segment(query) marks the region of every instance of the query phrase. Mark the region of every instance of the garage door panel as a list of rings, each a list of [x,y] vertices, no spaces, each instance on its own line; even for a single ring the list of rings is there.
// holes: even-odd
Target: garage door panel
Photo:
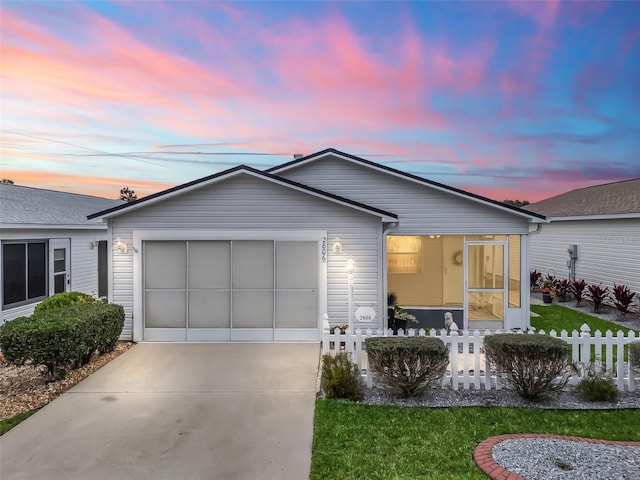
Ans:
[[[317,254],[317,242],[285,241],[278,241],[276,245],[276,288],[297,288],[312,289],[317,288],[318,277]]]
[[[273,291],[238,291],[233,293],[233,319],[232,328],[273,328]]]
[[[209,292],[191,291],[189,294],[189,328],[230,328],[231,311],[230,310],[230,292]]]
[[[190,241],[188,249],[189,255],[189,288],[204,289],[226,289],[230,288],[231,280],[231,245],[229,241]]]
[[[273,276],[274,267],[273,262],[273,241],[234,241],[232,249],[233,251],[233,288],[246,289],[250,289],[273,288],[274,281]]]
[[[186,292],[164,291],[147,291],[145,294],[145,324],[146,328],[186,328]]]
[[[318,309],[317,290],[311,290],[307,291],[298,291],[276,292],[276,328],[317,328],[317,315]]]
[[[145,244],[145,288],[155,289],[162,288],[186,288],[186,242],[163,241],[161,242],[151,242]]]
[[[319,267],[318,241],[244,240],[200,240],[168,241],[160,240],[143,242],[143,309],[144,339],[152,341],[257,341],[317,339]]]

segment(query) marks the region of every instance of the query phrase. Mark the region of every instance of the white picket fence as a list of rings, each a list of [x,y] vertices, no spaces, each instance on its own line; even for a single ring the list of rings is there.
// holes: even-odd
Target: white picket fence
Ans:
[[[502,389],[506,384],[491,368],[484,354],[483,344],[485,335],[496,333],[507,333],[499,331],[464,331],[447,333],[445,329],[439,330],[432,329],[428,331],[410,329],[406,332],[399,330],[399,335],[437,337],[444,342],[449,352],[449,366],[442,380],[442,388],[457,389]],[[571,361],[586,365],[593,363],[595,367],[610,374],[618,389],[622,391],[635,391],[638,379],[634,378],[633,370],[629,362],[624,360],[624,345],[640,339],[640,333],[629,331],[627,336],[620,330],[615,334],[608,330],[604,335],[598,330],[592,336],[589,325],[584,324],[579,332],[575,330],[570,334],[563,329],[559,334],[552,330],[549,335],[566,341],[571,347]],[[368,387],[372,388],[374,379],[368,367],[365,345],[365,339],[370,337],[393,336],[392,330],[358,330],[341,333],[339,329],[335,329],[334,334],[330,332],[329,323],[325,319],[323,331],[322,352],[326,354],[342,351],[350,352],[352,360],[360,368]],[[569,381],[569,385],[576,385],[580,379],[575,373]],[[536,333],[546,334],[542,330]]]

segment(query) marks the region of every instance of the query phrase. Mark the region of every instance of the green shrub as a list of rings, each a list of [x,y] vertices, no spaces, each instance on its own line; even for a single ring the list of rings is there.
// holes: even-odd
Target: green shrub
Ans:
[[[94,303],[98,301],[92,296],[88,294],[80,292],[73,291],[71,292],[67,292],[59,293],[47,298],[38,304],[36,306],[34,312],[38,312],[51,309],[70,306],[77,304]]]
[[[629,360],[632,367],[640,368],[640,341],[636,341],[629,344],[628,347]]]
[[[366,349],[370,368],[380,381],[402,397],[413,397],[418,396],[425,392],[427,388],[442,378],[449,362],[447,348],[440,339],[428,337],[374,337],[365,339]]]
[[[485,337],[484,345],[487,358],[496,369],[505,375],[507,381],[519,395],[526,399],[533,400],[539,400],[563,389],[569,378],[567,371],[567,361],[569,350],[568,344],[560,339],[538,334],[496,334]]]
[[[65,308],[56,308],[40,311],[29,317],[20,317],[4,324],[0,329],[0,347],[7,362],[16,365],[23,365],[29,362],[35,367],[45,365],[45,374],[52,380],[63,379],[68,370],[88,363],[95,352],[104,353],[113,349],[124,324],[124,309],[118,305],[99,303],[73,305]]]
[[[582,373],[582,378],[577,387],[578,394],[586,401],[595,402],[616,402],[621,394],[610,376],[604,375],[597,371],[593,364],[589,364]],[[578,366],[577,370],[581,370]]]
[[[326,398],[340,398],[355,401],[363,400],[364,394],[364,387],[361,380],[359,367],[352,362],[346,352],[339,352],[334,356],[330,354],[323,355],[322,362],[321,386],[325,394]]]

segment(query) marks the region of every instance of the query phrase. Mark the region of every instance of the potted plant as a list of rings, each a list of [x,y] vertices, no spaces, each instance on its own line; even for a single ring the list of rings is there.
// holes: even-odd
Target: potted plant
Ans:
[[[541,290],[543,298],[543,302],[546,304],[551,304],[556,295],[555,296],[555,291],[552,279],[545,279],[542,286]]]
[[[408,323],[417,323],[418,321],[415,316],[405,311],[397,303],[397,294],[390,292],[392,293],[388,293],[388,327],[392,329],[394,335],[397,335],[399,328],[406,332]]]

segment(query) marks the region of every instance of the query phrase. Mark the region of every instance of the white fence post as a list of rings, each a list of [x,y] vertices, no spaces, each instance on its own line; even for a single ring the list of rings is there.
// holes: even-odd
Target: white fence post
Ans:
[[[484,383],[485,390],[502,389],[499,373],[493,374],[488,359],[481,356],[484,338],[493,332],[487,331],[453,331],[448,334],[444,329],[437,331],[431,328],[430,331],[409,329],[405,332],[400,330],[398,335],[415,336],[426,336],[442,339],[449,352],[449,372],[444,375],[441,384],[441,388],[449,388],[456,391],[461,388],[467,390],[471,388],[480,389]],[[558,334],[554,329],[547,334],[565,341],[571,346],[572,361],[587,365],[591,363],[591,350],[594,349],[596,357],[613,377],[617,387],[622,391],[626,389],[631,392],[636,391],[636,383],[630,362],[624,360],[624,350],[626,345],[640,338],[640,334],[630,331],[627,336],[620,330],[615,335],[610,330],[604,333],[597,331],[592,336],[590,328],[586,324],[581,327],[580,332],[574,331],[569,335],[565,329]],[[342,345],[365,378],[367,387],[372,388],[373,380],[364,346],[366,338],[393,335],[391,330],[348,330],[342,335],[338,327],[331,333],[329,322],[325,319],[322,330],[322,354],[334,354],[342,350]],[[545,334],[543,330],[538,334]]]

